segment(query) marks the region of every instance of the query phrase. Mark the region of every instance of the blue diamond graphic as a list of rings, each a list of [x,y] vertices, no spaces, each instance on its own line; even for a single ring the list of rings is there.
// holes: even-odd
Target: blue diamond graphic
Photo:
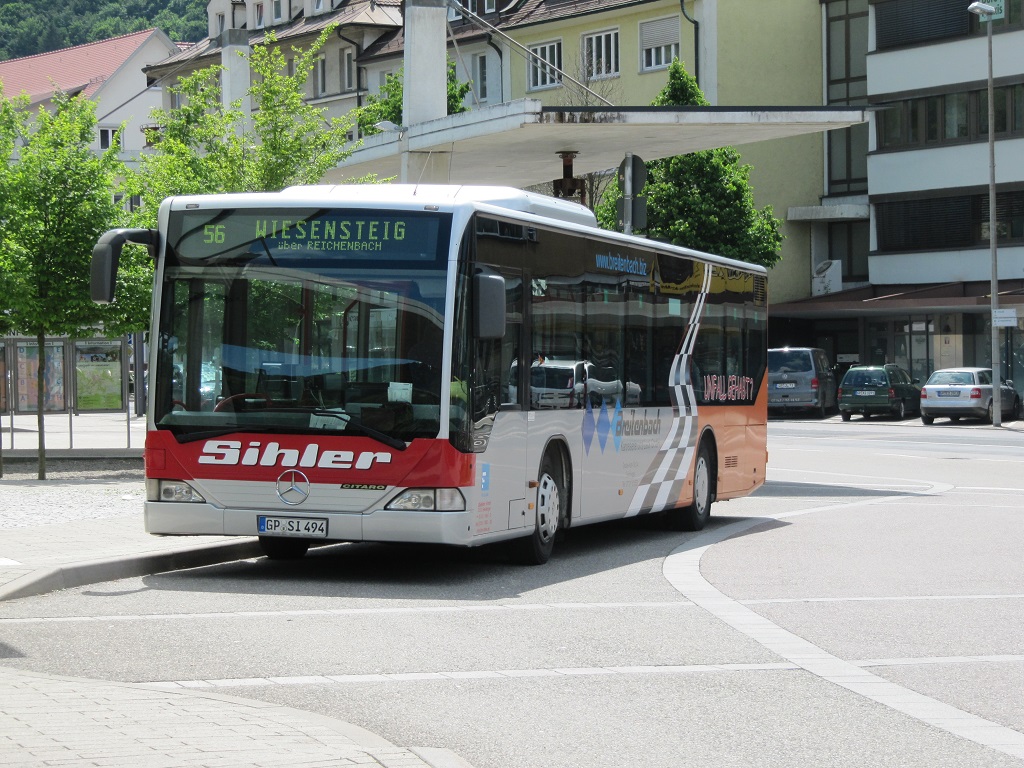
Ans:
[[[616,453],[620,450],[621,437],[619,429],[616,427],[620,424],[622,416],[622,409],[621,402],[617,400],[612,420],[613,432],[613,440]]]
[[[594,415],[588,399],[586,404],[586,408],[583,420],[582,430],[582,434],[585,451],[588,455],[595,431]]]

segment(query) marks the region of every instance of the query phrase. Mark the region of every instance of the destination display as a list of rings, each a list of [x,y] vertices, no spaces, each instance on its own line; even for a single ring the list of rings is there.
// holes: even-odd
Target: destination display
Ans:
[[[432,213],[361,210],[308,210],[296,209],[226,210],[186,211],[177,213],[169,229],[169,243],[173,257],[179,264],[265,260],[273,264],[279,259],[336,257],[362,260],[416,262],[433,261],[438,258],[440,246],[447,247],[447,233],[441,243],[442,221],[447,224],[448,216]]]

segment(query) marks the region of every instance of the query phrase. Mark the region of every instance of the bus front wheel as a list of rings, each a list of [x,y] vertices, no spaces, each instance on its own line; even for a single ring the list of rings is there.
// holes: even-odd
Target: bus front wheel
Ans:
[[[273,560],[294,560],[302,558],[308,552],[309,542],[303,539],[282,537],[260,536],[259,543],[267,558]]]
[[[700,447],[694,467],[693,484],[693,502],[686,507],[670,509],[665,513],[668,525],[672,530],[687,531],[698,531],[704,528],[710,517],[710,510],[713,498],[714,469],[707,443],[703,442]]]
[[[535,528],[529,536],[519,538],[511,542],[513,559],[519,563],[526,565],[539,565],[547,562],[552,552],[557,532],[562,521],[563,509],[568,499],[560,464],[550,452],[544,458],[538,478]]]

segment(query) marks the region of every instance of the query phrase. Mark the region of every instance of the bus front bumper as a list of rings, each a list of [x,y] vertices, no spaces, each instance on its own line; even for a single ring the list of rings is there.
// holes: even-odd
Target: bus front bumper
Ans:
[[[343,513],[304,509],[302,513],[278,510],[226,509],[203,503],[147,502],[145,506],[145,527],[147,532],[160,535],[198,535],[259,536],[258,520],[261,516],[281,519],[326,520],[326,536],[310,537],[311,541],[341,541],[396,542],[472,546],[485,543],[482,537],[475,535],[472,514],[467,511],[413,511],[376,509],[369,512]]]

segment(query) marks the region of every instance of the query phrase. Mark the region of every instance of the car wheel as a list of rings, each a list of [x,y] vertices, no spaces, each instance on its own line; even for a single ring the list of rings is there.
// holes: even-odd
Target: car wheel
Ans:
[[[990,402],[987,409],[987,423],[992,424],[993,422],[993,414],[994,416],[993,405],[991,401]]]
[[[1019,398],[1015,398],[1011,412],[1010,419],[1011,421],[1015,421],[1021,418],[1021,402]]]
[[[949,419],[951,423],[955,423],[960,421],[960,416],[950,416]]]
[[[666,521],[670,529],[684,531],[698,531],[704,528],[709,518],[713,495],[713,467],[707,443],[703,442],[699,449],[694,467],[693,486],[694,495],[692,503],[686,507],[670,509],[666,511]]]
[[[563,508],[568,499],[559,463],[550,451],[545,456],[538,478],[538,485],[535,526],[532,534],[513,540],[510,545],[513,559],[522,565],[540,565],[547,562],[552,553],[556,535],[562,522]]]
[[[930,425],[934,423],[934,417],[921,414],[921,419],[922,423],[926,425]]]
[[[907,414],[906,405],[905,401],[900,400],[897,405],[895,411],[895,415],[898,420],[904,420]]]
[[[303,539],[266,536],[259,536],[259,543],[267,558],[273,560],[292,560],[301,559],[308,552],[309,542]]]
[[[850,412],[842,411],[841,413],[841,417],[842,421],[847,422],[851,420],[852,415]]]
[[[825,419],[827,416],[827,410],[824,399],[823,397],[816,411],[816,415],[817,415],[819,419]]]

